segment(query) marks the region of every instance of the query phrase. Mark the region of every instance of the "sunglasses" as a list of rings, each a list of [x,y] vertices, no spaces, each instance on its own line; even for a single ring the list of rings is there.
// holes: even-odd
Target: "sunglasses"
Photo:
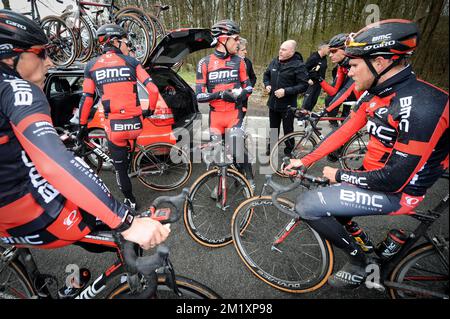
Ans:
[[[30,48],[26,49],[14,48],[13,51],[16,52],[20,53],[27,52],[32,53],[36,55],[41,59],[45,60],[46,59],[48,55],[47,51],[50,47],[51,46],[47,45],[39,48]]]
[[[355,41],[356,33],[350,33],[347,37],[346,41],[345,42],[345,46],[348,47],[357,47],[366,46],[367,44],[368,43],[363,43],[357,42]]]
[[[235,41],[238,42],[236,41],[240,41],[240,36],[236,35],[237,36],[228,36],[231,38]]]
[[[124,43],[128,48],[132,48],[133,46],[133,44],[127,40],[119,40],[120,43]]]

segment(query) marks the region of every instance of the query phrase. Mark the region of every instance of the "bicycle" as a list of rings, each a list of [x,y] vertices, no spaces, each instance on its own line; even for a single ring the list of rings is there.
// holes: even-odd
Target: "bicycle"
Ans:
[[[319,187],[329,185],[329,180],[309,175],[300,170],[296,182],[287,186],[282,186],[274,182],[271,175],[266,176],[266,182],[260,195],[247,200],[236,209],[232,219],[232,230],[234,245],[245,266],[259,279],[277,289],[292,293],[307,293],[321,288],[326,282],[332,271],[334,263],[333,249],[328,241],[324,239],[295,213],[293,203],[279,196],[298,188],[307,189],[314,185]],[[390,259],[384,260],[371,256],[371,266],[380,269],[379,282],[370,282],[371,286],[380,291],[387,291],[390,298],[407,298],[432,297],[448,299],[449,285],[448,251],[449,247],[448,238],[433,235],[429,229],[442,213],[448,211],[448,193],[436,207],[426,213],[416,212],[410,216],[421,222],[409,236],[399,252]],[[271,196],[263,196],[266,186],[273,190]],[[415,246],[421,238],[425,238],[425,243]],[[428,284],[432,287],[423,287]],[[445,177],[448,180],[448,173]]]
[[[117,260],[103,273],[96,279],[86,283],[86,287],[74,296],[66,297],[64,299],[89,299],[98,298],[103,292],[107,292],[117,277],[121,282],[106,295],[106,299],[148,299],[152,298],[167,299],[179,298],[186,299],[217,299],[222,297],[209,288],[192,279],[176,275],[169,257],[169,248],[164,245],[159,245],[155,254],[148,256],[142,256],[143,250],[136,244],[125,241],[121,235],[112,230],[95,230],[78,243],[94,248],[99,252],[116,251]],[[21,299],[54,298],[54,292],[49,288],[55,285],[58,291],[57,279],[50,275],[40,273],[29,247],[8,246],[5,247],[0,246],[0,299]],[[155,199],[149,210],[140,215],[160,220],[162,224],[176,222],[181,216],[180,211],[188,192],[186,188],[180,195],[171,197],[165,196]],[[56,293],[56,298],[61,297]]]
[[[37,0],[29,0],[31,7],[31,11],[22,13],[29,16],[38,24],[39,24],[49,40],[48,49],[49,57],[55,65],[63,67],[68,66],[74,62],[78,53],[78,47],[75,34],[66,24],[65,21],[56,16],[49,15],[42,19],[37,5]],[[57,2],[62,3],[62,0],[56,0]]]
[[[161,142],[143,146],[134,141],[130,141],[131,146],[130,151],[130,157],[129,178],[137,177],[139,181],[149,188],[159,191],[170,191],[182,186],[187,182],[192,172],[192,164],[188,156],[182,149],[175,145]],[[114,168],[112,158],[102,149],[102,145],[97,144],[91,140],[84,140],[84,145],[79,145],[76,136],[78,131],[57,128],[61,139],[67,147],[80,157],[91,163],[91,167],[96,173],[100,173],[103,163],[107,163]],[[96,162],[91,162],[92,156],[95,156]]]
[[[287,177],[279,168],[283,158],[287,156],[291,158],[300,159],[310,153],[318,143],[324,139],[321,128],[317,126],[319,121],[327,121],[331,120],[342,121],[346,118],[326,117],[325,112],[319,113],[302,110],[297,110],[294,106],[291,110],[296,118],[304,123],[304,129],[286,135],[278,141],[273,148],[270,155],[270,164],[273,171],[280,176]],[[365,130],[357,133],[337,151],[328,155],[328,160],[333,161],[338,161],[341,167],[345,169],[358,170],[362,167],[362,161],[367,150],[369,135]],[[285,150],[287,144],[294,146],[291,153],[286,155]],[[354,104],[354,102],[343,102],[350,103]]]
[[[184,222],[189,234],[195,241],[204,246],[211,247],[221,247],[230,244],[232,239],[230,229],[231,214],[240,202],[253,196],[253,190],[247,178],[237,170],[231,155],[227,155],[223,141],[214,141],[200,146],[204,162],[207,163],[207,171],[198,178],[192,185],[184,207]],[[209,169],[210,165],[214,168]]]
[[[135,52],[135,57],[144,65],[156,43],[156,32],[151,17],[141,9],[134,7],[125,7],[121,9],[115,5],[115,0],[113,0],[109,3],[98,3],[86,1],[76,0],[76,9],[72,11],[73,7],[68,9],[62,14],[61,18],[72,25],[81,49],[78,55],[77,60],[81,62],[86,62],[92,57],[95,52],[100,53],[100,47],[96,42],[96,33],[98,26],[108,23],[116,23],[124,28],[127,32],[129,40],[133,43],[133,49]],[[92,12],[86,7],[96,7],[102,9]],[[105,17],[104,12],[106,8],[107,16]]]

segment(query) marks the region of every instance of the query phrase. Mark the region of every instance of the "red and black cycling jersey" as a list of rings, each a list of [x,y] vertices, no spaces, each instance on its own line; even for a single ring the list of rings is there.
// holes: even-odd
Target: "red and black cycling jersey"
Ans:
[[[67,200],[100,219],[112,228],[118,227],[126,213],[126,207],[115,200],[108,189],[81,159],[75,157],[65,148],[53,126],[51,121],[49,104],[42,90],[35,85],[20,78],[18,74],[7,66],[0,63],[0,236],[23,236],[45,228],[57,219]]]
[[[85,79],[83,85],[83,94],[80,104],[80,124],[83,125],[87,124],[90,111],[94,102],[94,95],[96,90],[101,98],[105,114],[109,119],[128,119],[133,117],[142,115],[137,88],[137,79],[147,88],[149,96],[149,109],[154,110],[157,102],[159,93],[158,88],[154,85],[150,76],[144,69],[137,59],[132,57],[123,55],[120,50],[112,48],[96,59],[90,61],[86,66],[84,75]]]
[[[347,78],[347,76],[349,69],[347,65],[343,64],[338,66],[336,74],[333,85],[328,84],[326,81],[319,82],[322,88],[329,96],[333,96],[337,94],[341,88]]]
[[[232,111],[242,106],[236,103],[224,101],[219,97],[219,93],[223,91],[242,88],[246,90],[248,94],[251,94],[252,88],[248,77],[244,60],[237,55],[227,55],[216,50],[214,53],[201,59],[198,64],[196,78],[196,93],[198,102],[210,102],[211,111],[223,112]]]
[[[364,171],[352,171],[339,169],[336,176],[336,181],[350,183],[366,189],[394,193],[402,192],[414,196],[423,196],[427,191],[449,166],[449,112],[448,93],[416,78],[409,65],[403,70],[383,83],[363,95],[349,117],[340,128],[322,141],[314,151],[302,159],[303,164],[308,166],[340,147],[358,131],[366,125],[370,138],[363,164]]]
[[[349,101],[356,101],[362,96],[363,92],[357,91],[355,86],[355,82],[348,76],[343,82],[339,90],[332,98],[325,110],[328,112],[332,112],[335,109],[340,107],[344,102]]]

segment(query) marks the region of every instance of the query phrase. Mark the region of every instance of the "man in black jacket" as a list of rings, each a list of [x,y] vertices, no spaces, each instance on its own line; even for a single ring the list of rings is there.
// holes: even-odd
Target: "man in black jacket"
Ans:
[[[253,65],[250,59],[246,57],[247,53],[247,41],[246,39],[241,37],[239,42],[238,51],[238,55],[244,60],[251,87],[255,87],[257,79],[256,75],[253,68]],[[245,117],[248,107],[248,99],[247,99],[243,101],[243,109],[244,117]]]
[[[322,42],[319,46],[317,51],[313,52],[306,62],[305,65],[309,73],[311,71],[319,65],[320,65],[319,74],[324,78],[325,78],[327,67],[327,56],[329,52],[329,47],[327,42]],[[312,82],[309,82],[310,86],[306,92],[303,101],[302,108],[307,110],[312,111],[317,102],[320,95],[321,89],[320,83],[316,83],[310,80]]]
[[[309,76],[300,53],[296,52],[296,42],[293,40],[287,40],[280,47],[279,56],[270,63],[264,74],[263,82],[269,97],[267,104],[269,109],[270,128],[280,130],[281,120],[283,123],[283,131],[285,135],[293,132],[293,124],[294,118],[293,113],[288,111],[289,106],[297,106],[297,98],[298,94],[303,93],[307,90],[309,86],[308,82]],[[290,154],[294,146],[292,141],[288,141],[285,150],[286,155]],[[271,154],[268,146],[267,155]]]

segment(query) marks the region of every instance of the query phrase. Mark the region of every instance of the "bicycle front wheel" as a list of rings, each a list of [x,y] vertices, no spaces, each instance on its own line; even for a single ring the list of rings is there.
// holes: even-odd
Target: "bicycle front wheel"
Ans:
[[[180,148],[175,145],[167,143],[155,143],[147,146],[138,152],[133,162],[133,168],[137,175],[138,179],[146,186],[152,189],[160,191],[169,191],[177,188],[185,184],[189,178],[192,172],[192,164],[187,154]]]
[[[135,54],[135,58],[143,64],[145,64],[150,53],[152,47],[152,43],[150,43],[150,31],[145,23],[141,20],[139,16],[130,13],[128,14],[123,14],[117,17],[117,24],[124,28],[127,32],[128,38],[132,43],[136,49]]]
[[[226,181],[224,181],[220,169],[213,169],[200,176],[193,184],[190,191],[189,197],[186,201],[184,209],[184,222],[189,234],[195,241],[204,246],[211,247],[221,247],[231,243],[232,239],[230,230],[232,214],[239,203],[253,196],[251,186],[245,177],[237,171],[230,169],[227,170]],[[220,187],[225,182],[225,191]]]
[[[304,221],[295,219],[277,210],[270,196],[262,196],[249,199],[242,203],[236,210],[232,219],[232,234],[235,247],[240,257],[248,269],[259,279],[273,287],[282,291],[293,293],[304,293],[313,291],[323,286],[326,282],[333,269],[333,251],[328,241],[325,240]],[[287,200],[280,197],[279,202],[286,208],[290,209],[295,205]]]
[[[449,268],[448,249],[445,254],[446,260],[443,260],[435,247],[431,244],[425,244],[415,248],[403,259],[399,263],[395,268],[390,275],[390,281],[396,283],[403,284],[414,289],[389,288],[389,296],[394,299],[403,299],[438,298],[438,294],[444,296],[448,299],[449,293]],[[438,293],[435,295],[429,293],[430,292]],[[446,248],[448,248],[448,239]],[[414,288],[418,288],[416,291]]]
[[[363,160],[367,151],[367,147],[369,140],[370,134],[366,131],[364,132],[355,134],[349,142],[345,144],[342,150],[342,153],[339,160],[341,165],[343,169],[354,170],[360,170],[363,165]]]
[[[156,296],[157,299],[222,299],[219,295],[211,289],[191,279],[184,277],[180,276],[176,276],[175,280],[179,290],[182,294],[182,296],[178,296],[172,289],[165,284],[165,276],[158,276],[158,282]],[[129,294],[130,290],[128,283],[125,283],[115,288],[107,298],[108,299],[113,299],[118,298],[123,299],[125,295]]]
[[[30,299],[35,295],[32,283],[30,281],[22,265],[14,260],[7,264],[0,258],[0,299]],[[6,250],[0,246],[0,256]]]
[[[270,164],[273,171],[278,175],[284,177],[288,177],[281,170],[281,166],[283,163],[283,158],[288,157],[292,159],[300,159],[311,152],[317,143],[312,137],[306,138],[304,131],[298,131],[286,135],[277,142],[273,148],[270,155]]]

